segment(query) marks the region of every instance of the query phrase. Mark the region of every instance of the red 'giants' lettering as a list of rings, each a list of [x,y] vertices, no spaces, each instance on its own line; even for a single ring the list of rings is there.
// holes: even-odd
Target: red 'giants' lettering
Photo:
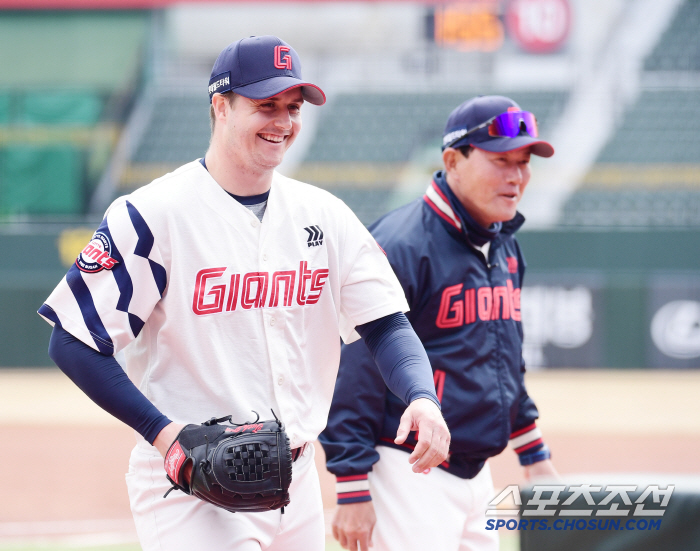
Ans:
[[[463,290],[463,283],[447,287],[443,291],[435,326],[442,329],[457,327],[474,323],[478,317],[481,321],[499,320],[497,319],[521,321],[520,304],[520,288],[514,288],[511,280],[506,280],[506,286],[484,287]]]
[[[212,268],[201,270],[197,273],[195,285],[195,289],[193,301],[193,310],[195,314],[200,315],[222,312],[226,287],[226,285],[220,285],[212,286],[208,292],[206,290],[207,280],[218,278],[225,272],[226,268],[222,267],[219,268]],[[205,297],[213,296],[213,300],[205,304]]]
[[[231,274],[227,281],[223,280],[218,281],[226,271],[226,267],[209,268],[200,270],[196,275],[192,308],[196,315],[216,314],[225,311],[235,311],[239,304],[245,310],[269,307],[288,307],[293,305],[296,290],[296,303],[301,306],[316,304],[320,299],[324,285],[330,273],[326,268],[310,270],[306,261],[301,261],[298,270],[275,271],[271,275],[267,272],[252,272],[244,274]]]

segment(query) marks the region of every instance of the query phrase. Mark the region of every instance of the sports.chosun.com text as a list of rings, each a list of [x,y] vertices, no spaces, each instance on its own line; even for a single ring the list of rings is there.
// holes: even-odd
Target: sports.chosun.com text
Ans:
[[[486,530],[496,530],[503,528],[510,530],[580,530],[660,530],[662,519],[639,519],[631,518],[629,519],[558,519],[554,520],[548,519],[508,519],[489,519],[486,523]]]

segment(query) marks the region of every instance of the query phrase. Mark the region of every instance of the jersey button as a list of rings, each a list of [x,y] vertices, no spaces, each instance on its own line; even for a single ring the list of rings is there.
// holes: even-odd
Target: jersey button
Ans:
[[[283,376],[279,376],[277,381],[279,386],[283,385],[284,381],[284,377]]]
[[[276,322],[274,317],[270,319],[270,325],[273,326],[275,325],[275,321]]]
[[[262,260],[265,261],[267,261],[267,255],[265,254],[262,255]]]
[[[257,227],[258,223],[259,222],[255,219],[251,219],[250,223],[253,228]]]

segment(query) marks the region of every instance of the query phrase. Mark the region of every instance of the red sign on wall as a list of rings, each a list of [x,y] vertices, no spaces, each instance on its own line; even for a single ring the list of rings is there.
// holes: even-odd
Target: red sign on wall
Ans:
[[[508,6],[506,14],[506,22],[510,37],[524,50],[531,53],[552,53],[558,51],[566,41],[570,32],[571,24],[571,11],[568,0],[511,0]]]

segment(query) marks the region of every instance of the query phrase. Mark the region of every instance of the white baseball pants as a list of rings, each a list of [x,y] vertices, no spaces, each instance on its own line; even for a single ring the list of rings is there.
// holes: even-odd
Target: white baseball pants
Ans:
[[[377,521],[373,534],[374,551],[424,551],[429,550],[452,551],[499,551],[498,534],[496,530],[486,530],[486,512],[489,502],[493,497],[493,485],[488,462],[474,479],[462,479],[437,468],[432,469],[429,474],[415,474],[408,462],[409,453],[385,446],[377,446],[380,458],[368,475]]]
[[[278,510],[260,513],[232,513],[178,491],[172,491],[165,500],[163,496],[171,485],[166,478],[162,458],[155,448],[143,442],[137,445],[132,452],[126,478],[132,512],[143,551],[191,551],[196,550],[219,551],[323,551],[325,546],[325,529],[319,480],[314,461],[314,446],[309,444],[303,454],[294,464],[290,492],[291,502],[283,514]]]

